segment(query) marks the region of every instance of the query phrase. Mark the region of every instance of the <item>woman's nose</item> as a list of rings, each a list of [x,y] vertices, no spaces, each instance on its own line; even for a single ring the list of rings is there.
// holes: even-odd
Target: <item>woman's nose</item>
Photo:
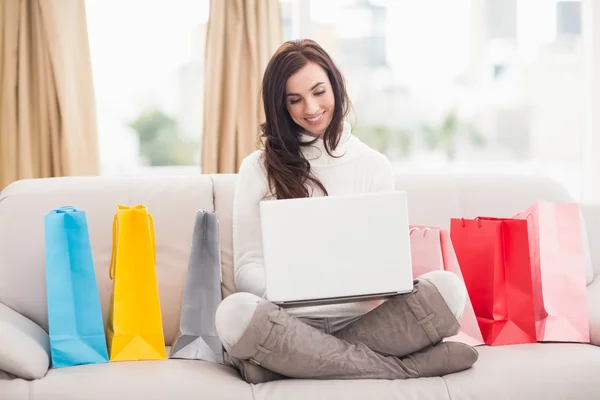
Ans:
[[[318,105],[316,101],[306,101],[305,104],[305,114],[307,115],[311,115],[315,114],[318,110],[319,109]]]

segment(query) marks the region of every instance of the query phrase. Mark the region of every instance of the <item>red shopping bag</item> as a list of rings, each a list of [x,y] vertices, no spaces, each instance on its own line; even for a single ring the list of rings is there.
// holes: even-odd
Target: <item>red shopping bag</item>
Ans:
[[[579,205],[575,203],[561,203],[539,202],[528,209],[515,215],[515,218],[522,218],[528,221],[534,305],[537,341],[583,342],[589,344],[589,319],[586,280],[586,260],[583,247],[581,217]]]
[[[450,236],[447,230],[439,227],[427,226],[411,225],[410,232],[411,253],[413,273],[413,278],[415,278],[429,272],[439,270],[445,270],[454,273],[463,279],[461,272]],[[446,339],[448,340],[461,342],[473,346],[484,344],[483,339],[469,296],[467,294],[467,299],[461,319],[460,318],[461,331],[456,335]]]
[[[450,233],[457,257],[484,341],[489,346],[537,342],[534,313],[532,281],[527,222],[523,220],[480,217],[475,219],[452,219]]]

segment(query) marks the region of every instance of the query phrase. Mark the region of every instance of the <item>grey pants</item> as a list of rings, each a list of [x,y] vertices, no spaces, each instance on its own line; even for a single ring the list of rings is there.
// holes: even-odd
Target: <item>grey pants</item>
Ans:
[[[246,330],[241,338],[229,351],[226,357],[238,369],[245,380],[250,383],[258,383],[287,378],[334,379],[404,379],[431,376],[439,376],[470,368],[477,360],[478,354],[472,347],[456,342],[442,342],[442,339],[456,334],[460,328],[458,321],[434,285],[426,280],[416,280],[413,292],[396,296],[363,316],[355,318],[303,319],[292,317],[281,308],[265,300],[259,303]]]

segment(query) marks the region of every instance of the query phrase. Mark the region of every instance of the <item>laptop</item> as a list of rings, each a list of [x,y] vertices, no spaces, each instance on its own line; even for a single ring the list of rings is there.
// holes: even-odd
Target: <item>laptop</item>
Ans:
[[[280,305],[307,305],[342,302],[391,296],[412,291],[413,285],[408,216],[407,193],[402,191],[261,201],[259,206],[261,222],[266,283],[266,299]]]

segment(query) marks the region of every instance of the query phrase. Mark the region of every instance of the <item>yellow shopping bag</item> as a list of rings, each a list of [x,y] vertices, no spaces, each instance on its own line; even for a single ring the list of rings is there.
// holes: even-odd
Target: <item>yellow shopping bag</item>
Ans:
[[[161,360],[166,358],[166,353],[155,266],[155,244],[153,219],[144,205],[130,206],[118,206],[113,222],[113,243],[110,270],[110,277],[113,281],[113,288],[108,315],[107,338],[110,361]]]

